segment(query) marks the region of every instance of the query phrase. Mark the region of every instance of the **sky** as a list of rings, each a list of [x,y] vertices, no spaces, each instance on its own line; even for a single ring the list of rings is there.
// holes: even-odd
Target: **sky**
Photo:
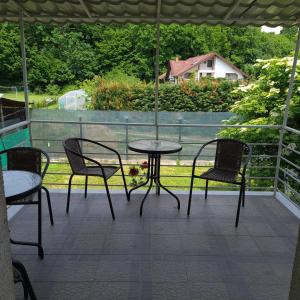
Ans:
[[[279,34],[282,28],[281,26],[274,27],[262,26],[261,29],[262,31],[267,32],[274,32],[275,34]]]

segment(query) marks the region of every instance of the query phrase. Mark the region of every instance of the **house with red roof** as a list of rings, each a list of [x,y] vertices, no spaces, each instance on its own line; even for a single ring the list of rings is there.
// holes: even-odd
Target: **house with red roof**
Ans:
[[[246,73],[245,73],[230,62],[218,54],[214,52],[210,52],[210,53],[203,55],[192,57],[185,60],[179,60],[177,57],[176,60],[170,60],[169,63],[167,72],[159,77],[162,81],[164,79],[173,82],[177,83],[183,80],[190,80],[192,77],[196,80],[201,80],[201,78],[205,77],[222,78],[226,78],[230,80],[237,80],[244,79],[248,77]]]

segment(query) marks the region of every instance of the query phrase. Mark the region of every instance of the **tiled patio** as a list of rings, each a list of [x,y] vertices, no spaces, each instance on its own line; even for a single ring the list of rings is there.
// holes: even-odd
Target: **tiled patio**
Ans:
[[[180,195],[182,210],[177,212],[175,200],[164,194],[160,196],[151,195],[144,207],[144,214],[141,219],[138,214],[141,194],[133,195],[131,203],[127,203],[124,196],[120,194],[113,194],[116,221],[112,221],[105,194],[90,193],[85,200],[82,194],[73,194],[71,200],[70,215],[65,215],[66,193],[51,194],[56,226],[50,227],[46,202],[43,208],[43,242],[45,253],[44,261],[39,259],[35,247],[13,246],[13,253],[27,268],[35,290],[39,299],[99,299],[103,300],[136,299],[151,299],[172,300],[179,299],[224,300],[228,299],[245,300],[284,300],[288,298],[288,294],[297,235],[298,220],[276,200],[271,197],[253,196],[246,198],[246,206],[242,209],[239,228],[235,230],[234,223],[237,200],[237,196],[218,196],[210,195],[205,203],[203,195],[196,195],[192,204],[192,212],[190,218],[186,218],[187,194]],[[11,237],[36,240],[35,224],[37,208],[26,206],[10,221]],[[17,287],[18,300],[22,298],[20,283]]]

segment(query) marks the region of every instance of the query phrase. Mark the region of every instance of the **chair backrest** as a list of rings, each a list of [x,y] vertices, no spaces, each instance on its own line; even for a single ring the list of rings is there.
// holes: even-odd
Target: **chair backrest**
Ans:
[[[216,154],[215,159],[215,168],[236,172],[239,172],[242,164],[243,155],[246,152],[250,153],[250,149],[248,145],[245,143],[241,141],[232,139],[219,139],[215,142],[217,142]]]
[[[19,170],[33,172],[42,175],[42,152],[40,149],[29,147],[14,147],[16,148],[12,148],[5,151],[7,155],[7,169],[10,170]],[[47,164],[48,162],[48,156],[46,156],[47,158]]]
[[[79,141],[79,139],[75,138],[72,138],[65,140],[63,144],[69,163],[72,169],[73,173],[77,173],[78,172],[86,167],[85,162],[82,156],[82,152],[81,147]]]

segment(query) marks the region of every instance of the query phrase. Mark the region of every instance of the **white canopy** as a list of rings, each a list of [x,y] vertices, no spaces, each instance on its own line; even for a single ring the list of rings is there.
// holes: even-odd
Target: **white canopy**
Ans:
[[[123,0],[108,0],[104,1],[94,0],[55,0],[51,1],[45,0],[5,0],[0,2],[0,22],[8,21],[13,22],[18,22],[21,8],[24,13],[24,21],[31,23],[39,22],[44,23],[123,23],[155,23],[158,21],[165,24],[174,23],[187,23],[200,24],[204,23],[214,25],[218,24],[231,25],[252,25],[259,26],[263,25],[274,26],[282,25],[289,26],[295,25],[299,22],[300,10],[300,0]]]

